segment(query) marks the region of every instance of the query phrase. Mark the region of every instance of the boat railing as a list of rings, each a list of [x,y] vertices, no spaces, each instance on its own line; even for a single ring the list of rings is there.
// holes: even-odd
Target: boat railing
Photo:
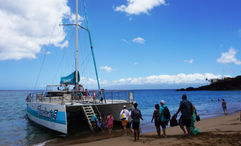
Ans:
[[[47,92],[33,93],[29,94],[27,99],[25,99],[29,102],[41,102],[54,103],[58,103],[63,104],[67,102],[74,103],[72,102],[87,103],[106,103],[106,100],[110,101],[107,103],[115,103],[116,100],[129,101],[131,102],[134,101],[134,92],[130,90],[102,90],[102,94],[97,94],[97,96],[96,101],[91,94],[90,94],[86,96],[82,93],[84,92],[77,91],[73,92],[51,92],[45,93]],[[101,100],[101,96],[104,100],[105,98],[105,101]]]
[[[41,92],[39,93],[29,93],[27,96],[26,101],[28,102],[32,102],[41,101],[43,96],[43,93]]]
[[[104,96],[106,100],[111,100],[113,104],[114,100],[121,100],[130,101],[130,102],[134,101],[134,92],[131,90],[104,90],[104,92],[103,96]]]
[[[58,103],[63,104],[67,102],[70,103],[76,102],[80,103],[84,103],[93,102],[91,103],[99,102],[98,100],[94,101],[94,99],[92,95],[88,95],[86,96],[84,92],[80,91],[66,91],[58,92],[60,91],[56,91],[54,92],[47,92],[35,93],[31,93],[29,94],[27,99],[25,100],[28,102],[37,102],[54,103]]]
[[[62,96],[58,95],[60,96],[49,96],[44,93],[45,92],[41,92],[39,93],[30,93],[27,98],[26,101],[29,102],[45,102],[49,103],[53,102],[57,103],[55,102],[63,104],[64,102],[64,96],[60,95]],[[70,99],[69,100],[70,102]]]

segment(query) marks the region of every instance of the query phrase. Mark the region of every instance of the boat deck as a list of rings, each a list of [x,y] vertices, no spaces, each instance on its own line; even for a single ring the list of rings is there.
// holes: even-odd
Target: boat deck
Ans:
[[[79,91],[77,92],[71,92],[67,90],[61,90],[63,91],[56,90],[58,91],[51,91],[38,93],[30,94],[28,100],[28,102],[42,103],[60,105],[72,106],[91,105],[99,105],[114,104],[127,103],[131,103],[134,101],[133,98],[133,93],[129,91],[127,92],[122,92],[124,91],[118,92],[114,91],[106,92],[103,94],[105,96],[97,96],[97,98],[95,98],[91,95],[87,96],[83,96],[86,95]]]
[[[64,104],[68,106],[72,106],[87,105],[99,105],[110,104],[127,103],[131,101],[127,100],[115,100],[109,99],[101,101],[99,100],[93,100],[93,97],[91,96],[87,97],[83,97],[83,99],[76,99],[72,100],[69,98],[65,98],[62,96],[59,96],[55,97],[45,97],[37,98],[36,101],[32,101],[35,102],[45,103],[52,104],[59,104],[63,105]]]

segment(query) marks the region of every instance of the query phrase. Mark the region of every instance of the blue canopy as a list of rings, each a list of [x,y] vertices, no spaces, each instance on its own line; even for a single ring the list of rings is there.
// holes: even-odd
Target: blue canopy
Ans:
[[[67,76],[63,77],[61,77],[60,82],[60,84],[75,84],[76,77],[75,79],[75,72],[77,71],[74,71],[74,72]],[[79,71],[78,73],[78,83],[80,79],[79,76]]]

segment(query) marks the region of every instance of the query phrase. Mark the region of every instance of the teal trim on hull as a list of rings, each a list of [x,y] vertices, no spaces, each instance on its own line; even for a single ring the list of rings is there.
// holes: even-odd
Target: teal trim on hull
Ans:
[[[48,121],[55,123],[66,125],[66,119],[65,114],[66,116],[65,112],[55,111],[49,112],[51,111],[47,112],[49,111],[42,111],[40,114],[39,111],[36,111],[32,109],[27,105],[27,112],[33,116],[40,119]]]

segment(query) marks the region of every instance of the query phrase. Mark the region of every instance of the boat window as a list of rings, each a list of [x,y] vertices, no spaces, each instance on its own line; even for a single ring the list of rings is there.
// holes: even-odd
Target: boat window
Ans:
[[[63,92],[47,92],[46,98],[47,97],[59,96],[63,96]]]

